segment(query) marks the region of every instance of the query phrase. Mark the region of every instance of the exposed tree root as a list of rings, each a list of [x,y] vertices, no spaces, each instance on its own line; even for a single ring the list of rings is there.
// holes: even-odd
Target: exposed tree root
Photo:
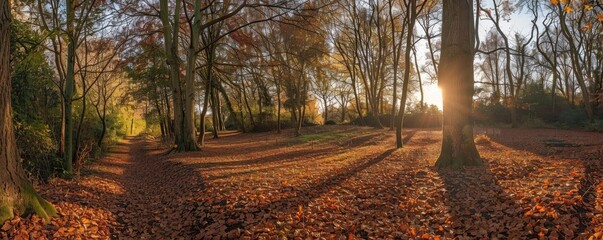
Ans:
[[[20,203],[4,203],[0,204],[0,223],[5,221],[14,217],[15,210],[20,213],[23,213],[24,215],[35,214],[39,216],[47,222],[49,222],[50,218],[57,215],[57,211],[53,205],[41,197],[33,188],[29,183],[22,187],[21,195],[22,199]]]

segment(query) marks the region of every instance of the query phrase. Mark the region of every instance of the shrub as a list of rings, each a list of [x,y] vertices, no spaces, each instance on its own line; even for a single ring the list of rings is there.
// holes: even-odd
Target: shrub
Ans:
[[[329,120],[325,122],[325,125],[336,125],[337,123],[333,120]]]
[[[558,119],[558,123],[563,127],[575,128],[579,127],[583,127],[588,120],[584,110],[576,108],[572,109],[568,109],[560,113]]]
[[[488,104],[481,102],[476,104],[474,112],[474,118],[476,123],[489,125],[497,123],[504,123],[508,124],[511,123],[511,115],[509,109],[503,105],[499,103],[492,104]]]
[[[595,122],[593,123],[588,123],[585,128],[586,130],[591,131],[599,132],[603,132],[603,120],[595,120]]]
[[[57,144],[51,139],[51,132],[48,126],[39,122],[29,123],[23,123],[17,122],[15,133],[20,156],[23,160],[23,166],[30,178],[44,182],[55,176],[62,171],[62,159],[56,156],[57,148]]]

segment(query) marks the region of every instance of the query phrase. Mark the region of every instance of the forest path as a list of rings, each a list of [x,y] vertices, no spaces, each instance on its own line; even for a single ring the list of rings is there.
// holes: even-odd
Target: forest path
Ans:
[[[113,237],[125,238],[130,237],[138,239],[161,238],[170,239],[190,234],[186,228],[192,223],[186,215],[193,209],[192,204],[202,185],[199,172],[194,169],[178,163],[170,161],[166,156],[165,149],[158,148],[157,143],[140,137],[126,139],[124,143],[113,150],[111,154],[91,169],[96,172],[98,177],[118,181],[124,190],[123,194],[117,196],[113,205],[108,207],[116,218],[117,225]],[[111,170],[103,172],[102,168],[120,167],[123,174],[113,174]]]
[[[59,214],[46,224],[35,215],[27,219],[15,218],[0,228],[0,239],[193,239],[198,239],[199,230],[190,227],[196,225],[194,216],[196,199],[204,185],[200,180],[200,173],[195,169],[174,161],[182,157],[182,154],[164,154],[168,151],[156,141],[142,137],[128,137],[121,143],[112,147],[108,154],[82,171],[81,176],[73,180],[53,179],[48,183],[37,187],[39,193],[56,206]]]

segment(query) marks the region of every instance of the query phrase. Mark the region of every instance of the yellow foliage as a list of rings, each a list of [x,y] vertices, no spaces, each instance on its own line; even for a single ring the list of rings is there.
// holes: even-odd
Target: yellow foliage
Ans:
[[[585,11],[592,11],[593,9],[593,7],[587,4],[584,6]]]

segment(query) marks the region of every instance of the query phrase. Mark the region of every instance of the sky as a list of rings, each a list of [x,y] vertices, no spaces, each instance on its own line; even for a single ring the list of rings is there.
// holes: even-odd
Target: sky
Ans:
[[[511,15],[509,21],[501,21],[501,27],[508,36],[518,33],[525,35],[529,35],[531,30],[531,24],[532,16],[525,11],[520,12],[516,12]],[[442,109],[442,100],[440,91],[437,86],[437,83],[434,83],[424,82],[425,102],[428,104],[434,104],[440,109]],[[494,25],[488,20],[482,19],[479,23],[479,30],[480,40],[484,40],[487,33]],[[428,52],[426,47],[426,43],[423,41],[418,43],[417,48],[418,59],[419,65],[425,65],[425,60],[424,53]],[[419,97],[418,91],[412,96],[414,101],[418,101]],[[476,71],[475,76],[476,82],[480,77],[480,73]],[[428,79],[428,75],[426,73],[422,73],[422,79]],[[538,18],[541,22],[543,19],[543,15]]]

